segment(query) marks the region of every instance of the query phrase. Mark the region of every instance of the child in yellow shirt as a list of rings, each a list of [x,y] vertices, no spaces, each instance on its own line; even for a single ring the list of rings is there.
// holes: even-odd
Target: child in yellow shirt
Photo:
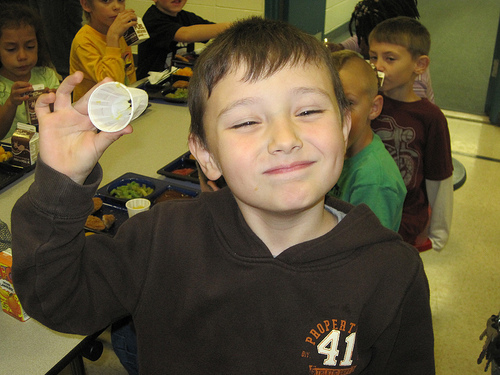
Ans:
[[[123,36],[127,29],[137,24],[137,17],[133,9],[125,9],[125,0],[113,0],[105,2],[92,0],[80,0],[88,23],[82,27],[73,40],[70,56],[70,74],[81,70],[84,74],[83,81],[76,87],[73,93],[73,100],[76,101],[98,82],[106,77],[110,77],[114,80],[128,85],[136,81],[135,67],[131,48],[126,43]]]

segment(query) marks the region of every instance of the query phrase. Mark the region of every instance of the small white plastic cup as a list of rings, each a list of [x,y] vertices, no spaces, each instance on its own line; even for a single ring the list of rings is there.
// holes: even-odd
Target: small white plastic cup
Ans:
[[[149,210],[151,203],[148,199],[142,198],[136,198],[129,200],[126,202],[126,206],[129,218],[141,212],[143,212]]]
[[[107,82],[96,88],[89,98],[88,107],[88,113],[91,121],[96,128],[102,131],[109,132],[116,132],[122,130],[132,121],[142,114],[146,108],[148,103],[148,94],[144,90],[128,87],[121,83],[117,82]]]

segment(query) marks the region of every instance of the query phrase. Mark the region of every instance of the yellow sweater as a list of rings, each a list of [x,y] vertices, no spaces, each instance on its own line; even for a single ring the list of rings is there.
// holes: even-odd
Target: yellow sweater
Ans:
[[[106,41],[106,35],[102,34],[88,25],[84,25],[75,36],[72,43],[70,58],[70,73],[77,71],[81,71],[85,74],[82,83],[76,87],[73,93],[73,101],[78,100],[97,83],[106,77],[110,77],[114,80],[127,85],[136,82],[136,76],[131,47],[126,44],[123,36],[120,40],[120,47],[108,47]]]

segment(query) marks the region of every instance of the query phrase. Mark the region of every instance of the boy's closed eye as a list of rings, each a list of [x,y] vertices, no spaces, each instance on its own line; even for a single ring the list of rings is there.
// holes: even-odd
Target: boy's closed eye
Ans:
[[[253,125],[259,124],[259,122],[255,121],[246,121],[239,123],[235,125],[231,126],[231,129],[240,129],[245,127],[249,127]]]
[[[322,109],[312,109],[308,110],[305,110],[300,112],[298,115],[300,118],[300,116],[304,117],[306,116],[310,116],[323,113],[325,111]]]

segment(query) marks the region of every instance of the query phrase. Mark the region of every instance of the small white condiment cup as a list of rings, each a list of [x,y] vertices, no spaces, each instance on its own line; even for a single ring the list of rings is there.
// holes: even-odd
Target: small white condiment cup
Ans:
[[[126,206],[129,218],[141,212],[143,212],[149,210],[151,203],[148,199],[142,198],[133,198],[135,199],[131,199],[126,202]]]

